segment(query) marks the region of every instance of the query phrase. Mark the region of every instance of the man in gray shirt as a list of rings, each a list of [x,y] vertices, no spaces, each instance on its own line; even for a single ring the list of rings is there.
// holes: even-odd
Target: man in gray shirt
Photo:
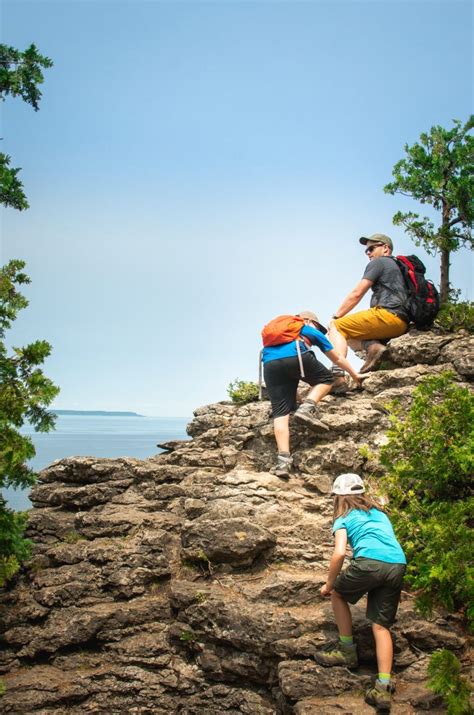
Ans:
[[[365,254],[369,257],[369,262],[360,281],[344,300],[334,315],[329,328],[328,337],[335,349],[345,357],[347,353],[348,343],[353,350],[365,349],[367,353],[366,361],[360,370],[361,373],[371,371],[380,360],[386,348],[382,341],[399,336],[406,332],[409,322],[404,305],[408,297],[401,271],[396,263],[391,257],[393,246],[392,240],[384,234],[375,234],[369,237],[360,237],[359,242],[366,246]],[[369,309],[349,314],[370,288],[373,292]]]

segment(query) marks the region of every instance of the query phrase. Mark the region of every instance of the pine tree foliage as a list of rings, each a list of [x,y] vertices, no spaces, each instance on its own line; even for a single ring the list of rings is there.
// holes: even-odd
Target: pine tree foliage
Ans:
[[[54,416],[47,411],[47,407],[58,393],[58,388],[43,373],[40,367],[51,352],[51,347],[46,341],[38,340],[24,347],[8,349],[6,341],[8,331],[19,314],[29,303],[18,288],[31,282],[24,271],[25,263],[20,260],[13,260],[0,269],[0,487],[29,487],[35,482],[35,475],[26,463],[36,454],[31,438],[21,433],[20,429],[27,422],[38,431],[48,431],[54,427]],[[33,44],[23,52],[0,44],[0,97],[3,101],[7,96],[20,97],[38,111],[41,94],[38,86],[44,81],[41,69],[52,66],[51,60],[40,55]],[[16,513],[9,509],[4,498],[0,495],[0,587],[18,570],[21,562],[29,556],[30,544],[23,536],[27,520],[26,514]],[[0,152],[0,205],[21,210],[28,208],[28,203],[18,176],[19,169],[10,167],[10,157]]]
[[[442,696],[447,706],[447,711],[448,715],[470,715],[474,712],[470,705],[470,698],[471,688],[467,680],[461,676],[461,664],[454,654],[450,650],[443,649],[434,652],[430,659],[428,673],[430,678],[429,683],[429,687],[436,693]]]
[[[0,100],[5,102],[6,96],[19,97],[32,106],[34,110],[38,112],[41,93],[39,87],[44,81],[42,69],[51,68],[53,63],[50,59],[40,54],[34,44],[30,45],[26,50],[20,51],[15,48],[0,43]],[[7,154],[0,152],[0,204],[12,207],[18,210],[28,209],[28,203],[21,182],[18,177],[20,169],[10,166],[11,159]]]
[[[6,333],[21,310],[27,307],[28,302],[18,289],[20,285],[29,283],[29,278],[23,271],[24,261],[13,260],[0,269],[0,486],[26,488],[34,483],[35,475],[25,462],[36,454],[31,439],[19,431],[26,421],[38,431],[49,431],[54,425],[54,416],[46,409],[60,390],[43,373],[40,367],[51,351],[51,346],[45,341],[36,341],[22,348],[15,348],[9,353],[5,344]],[[7,507],[4,499],[0,496],[0,586],[12,575],[29,553],[29,543],[21,538],[27,521],[25,515],[16,513]]]
[[[0,90],[2,99],[9,95],[16,97],[20,97],[37,111],[42,94],[39,87],[43,83],[44,79],[42,70],[53,66],[52,60],[40,54],[33,43],[26,50],[22,51],[7,45],[0,44]]]
[[[451,130],[436,125],[427,133],[421,134],[420,141],[410,146],[404,146],[406,157],[397,162],[392,171],[394,180],[384,187],[384,191],[391,194],[399,193],[412,198],[423,204],[429,204],[442,215],[440,225],[436,227],[430,219],[413,212],[397,212],[393,218],[394,225],[402,225],[417,245],[422,246],[432,255],[440,254],[441,263],[440,290],[442,303],[449,299],[449,266],[450,254],[464,246],[473,248],[472,226],[474,219],[473,191],[474,187],[474,138],[471,133],[474,126],[474,114],[464,123],[455,119]]]

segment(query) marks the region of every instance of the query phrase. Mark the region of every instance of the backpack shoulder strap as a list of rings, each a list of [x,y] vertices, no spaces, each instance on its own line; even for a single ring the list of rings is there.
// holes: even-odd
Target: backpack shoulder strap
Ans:
[[[296,345],[296,348],[298,359],[300,370],[301,377],[303,380],[305,376],[302,358],[300,345],[299,344],[299,339],[298,337],[295,341]]]

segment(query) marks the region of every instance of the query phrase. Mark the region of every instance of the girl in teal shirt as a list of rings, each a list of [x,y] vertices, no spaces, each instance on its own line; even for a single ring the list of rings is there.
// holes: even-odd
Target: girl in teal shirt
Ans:
[[[366,695],[366,701],[382,710],[389,710],[391,703],[391,672],[393,660],[393,646],[390,628],[393,624],[399,604],[403,579],[406,567],[406,558],[395,536],[392,525],[380,505],[365,495],[365,485],[357,474],[341,474],[334,482],[332,491],[334,495],[334,512],[333,531],[335,538],[335,545],[326,582],[320,591],[322,596],[330,597],[339,633],[339,642],[329,645],[322,651],[315,654],[316,661],[324,666],[339,665],[358,667],[357,649],[352,637],[352,620],[349,604],[354,604],[367,593],[367,618],[371,621],[375,642],[378,667],[378,677]],[[340,574],[348,542],[353,552],[350,566]]]

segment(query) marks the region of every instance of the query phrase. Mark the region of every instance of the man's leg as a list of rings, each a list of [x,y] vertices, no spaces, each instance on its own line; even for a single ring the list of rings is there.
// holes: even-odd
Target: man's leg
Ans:
[[[330,324],[328,334],[329,339],[337,350],[342,352],[347,349],[347,343],[351,344],[351,340],[364,341],[378,341],[400,336],[407,331],[407,323],[397,316],[384,308],[376,307],[350,314],[340,318],[334,319]]]
[[[344,335],[338,330],[334,321],[329,326],[327,337],[332,344],[335,350],[337,350],[343,357],[347,357],[348,348],[348,344],[346,339]]]
[[[349,338],[347,342],[349,346],[354,352],[363,350],[365,341],[360,340],[353,338]],[[374,342],[372,341],[366,341],[368,342]]]
[[[386,345],[376,340],[362,340],[362,346],[366,351],[366,359],[360,369],[361,374],[371,371],[379,364],[383,356],[387,351]]]

